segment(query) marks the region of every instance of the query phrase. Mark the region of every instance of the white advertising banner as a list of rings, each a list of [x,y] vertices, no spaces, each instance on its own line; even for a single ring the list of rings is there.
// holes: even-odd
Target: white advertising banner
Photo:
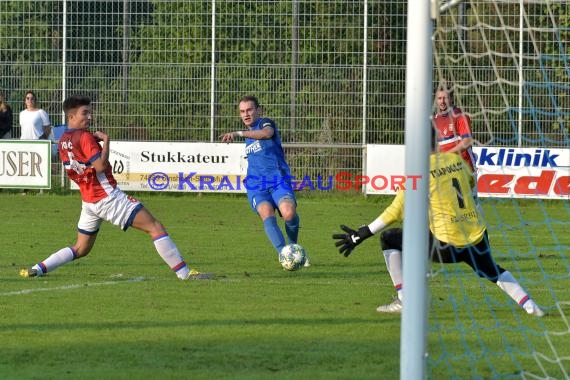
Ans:
[[[476,158],[478,196],[483,197],[504,197],[554,199],[570,199],[570,149],[554,148],[519,148],[497,147],[473,147]],[[406,180],[404,161],[405,147],[401,145],[367,145],[367,159],[366,173],[370,179],[381,176],[394,179],[398,175]],[[393,188],[389,186],[383,188],[370,181],[366,186],[366,194],[394,194]],[[411,183],[412,177],[408,175],[407,180]]]
[[[139,191],[201,192],[246,192],[242,182],[246,176],[247,164],[245,157],[244,144],[208,143],[147,142],[132,142],[112,141],[109,160],[113,170],[113,174],[120,188],[124,190]]]
[[[402,181],[405,182],[405,150],[403,145],[366,145],[366,178],[369,182],[365,184],[365,190],[366,194],[395,194],[396,188],[401,187]]]
[[[51,140],[0,140],[0,188],[46,189],[51,188]]]

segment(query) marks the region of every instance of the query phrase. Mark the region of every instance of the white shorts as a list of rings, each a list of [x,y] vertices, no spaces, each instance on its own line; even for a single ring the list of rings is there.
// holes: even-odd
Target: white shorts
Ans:
[[[96,203],[92,203],[82,202],[82,209],[78,224],[78,231],[84,234],[92,235],[98,232],[102,221],[107,221],[122,228],[124,230],[131,226],[135,216],[139,210],[143,207],[142,203],[133,197],[126,194],[118,188],[115,188],[107,197]]]

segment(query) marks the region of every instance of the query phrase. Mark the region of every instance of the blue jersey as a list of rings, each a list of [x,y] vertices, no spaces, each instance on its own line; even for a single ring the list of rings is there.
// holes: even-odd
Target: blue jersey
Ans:
[[[251,126],[250,130],[261,130],[267,127],[273,128],[274,132],[273,136],[269,139],[260,139],[260,140],[248,138],[245,139],[246,146],[245,150],[248,161],[248,168],[247,173],[248,177],[255,176],[247,181],[253,183],[264,181],[271,181],[275,178],[279,179],[290,175],[290,169],[285,160],[285,155],[282,147],[279,133],[275,122],[267,118],[260,118]]]

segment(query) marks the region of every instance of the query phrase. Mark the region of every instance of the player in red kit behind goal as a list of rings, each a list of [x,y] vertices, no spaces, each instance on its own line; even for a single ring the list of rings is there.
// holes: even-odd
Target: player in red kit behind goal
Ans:
[[[476,171],[475,160],[471,147],[473,142],[471,123],[470,117],[454,104],[454,99],[453,90],[444,85],[440,85],[437,90],[436,95],[437,111],[433,118],[433,122],[437,132],[437,139],[440,151],[460,154],[465,161],[475,174]]]

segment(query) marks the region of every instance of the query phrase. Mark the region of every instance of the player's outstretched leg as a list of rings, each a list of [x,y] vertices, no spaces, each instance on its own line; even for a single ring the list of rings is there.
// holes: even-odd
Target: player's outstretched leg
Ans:
[[[387,268],[394,286],[397,292],[397,296],[394,301],[388,304],[379,306],[376,310],[381,313],[400,313],[402,309],[402,301],[403,297],[402,286],[402,262],[401,251],[394,249],[385,249],[383,252]]]
[[[153,240],[154,245],[157,252],[168,266],[175,272],[178,278],[183,280],[192,279],[206,279],[213,278],[213,274],[207,274],[201,273],[196,270],[190,270],[175,244],[169,236],[161,222],[156,219],[146,208],[142,207],[137,212],[132,223],[133,227],[149,234]]]
[[[277,223],[275,214],[264,219],[263,222],[265,233],[277,252],[279,254],[285,245],[285,240],[283,235]]]
[[[152,237],[155,248],[157,252],[168,266],[174,271],[179,279],[185,279],[188,277],[190,270],[182,256],[180,254],[177,247],[166,232]]]
[[[72,261],[88,255],[92,248],[97,238],[98,229],[94,232],[86,233],[83,231],[78,232],[76,243],[72,246],[63,248],[52,254],[43,261],[30,268],[21,270],[19,274],[23,277],[40,277]]]
[[[534,315],[538,317],[544,316],[545,314],[536,303],[532,300],[528,294],[509,271],[503,271],[498,277],[497,281],[497,285],[525,310],[529,314]]]
[[[289,241],[289,244],[293,244],[297,243],[300,223],[300,219],[298,215],[298,214],[295,213],[293,217],[289,220],[285,220],[285,231]]]
[[[388,249],[383,251],[383,253],[388,271],[392,281],[394,287],[397,292],[397,298],[402,301],[402,261],[401,251],[394,249]]]
[[[300,219],[299,215],[295,212],[293,218],[289,220],[285,220],[285,230],[290,244],[297,243],[300,225]],[[307,253],[305,262],[303,267],[311,267],[311,261]]]
[[[276,197],[280,197],[278,201],[278,207],[284,221],[286,235],[290,244],[294,244],[298,243],[298,239],[300,224],[300,218],[296,210],[296,201],[293,194],[285,192],[285,193],[274,194]],[[311,267],[311,262],[307,253],[304,267]]]
[[[181,255],[177,247],[168,234],[164,233],[157,236],[153,237],[153,242],[158,253],[165,262],[176,274],[178,278],[183,280],[202,279],[209,279],[213,278],[213,275],[209,273],[202,273],[194,269],[189,269],[184,259]]]
[[[377,312],[382,313],[401,313],[402,309],[402,302],[399,298],[395,298],[394,301],[388,304],[384,305],[380,305],[376,310]]]
[[[398,298],[401,302],[402,298],[402,284],[403,280],[402,271],[402,248],[403,230],[400,228],[391,228],[382,232],[380,236],[380,244],[385,260],[386,266],[392,281],[393,285],[397,292]]]
[[[73,248],[69,247],[65,247],[52,254],[47,258],[43,261],[35,265],[30,268],[25,268],[20,270],[20,276],[25,277],[39,277],[43,276],[49,272],[53,271],[59,267],[68,263],[74,260],[77,256],[77,252]]]

